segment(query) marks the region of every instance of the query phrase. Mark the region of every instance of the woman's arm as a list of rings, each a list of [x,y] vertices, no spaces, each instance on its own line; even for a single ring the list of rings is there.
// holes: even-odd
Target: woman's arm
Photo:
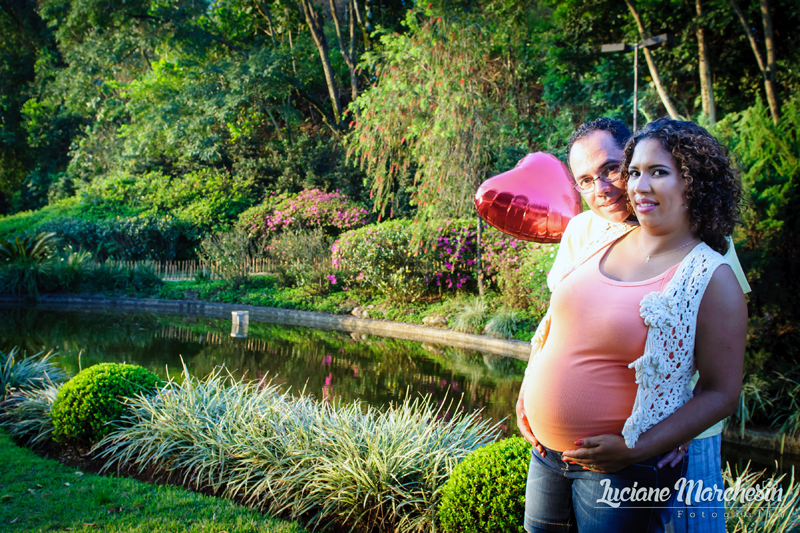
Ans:
[[[641,435],[633,449],[626,448],[622,435],[604,435],[586,438],[576,442],[577,449],[563,452],[566,458],[600,472],[614,472],[629,465],[667,451],[690,440],[712,425],[735,411],[741,390],[747,326],[747,310],[744,296],[730,267],[724,264],[715,271],[703,296],[698,313],[695,346],[696,366],[700,374],[698,383],[700,390],[693,398],[674,413]]]

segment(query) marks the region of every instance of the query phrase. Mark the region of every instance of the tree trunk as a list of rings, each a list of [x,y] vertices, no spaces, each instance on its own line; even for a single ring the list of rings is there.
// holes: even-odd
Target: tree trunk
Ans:
[[[300,0],[305,18],[306,22],[319,53],[329,93],[332,103],[334,117],[337,127],[340,125],[342,118],[342,111],[340,101],[338,88],[330,59],[328,44],[324,32],[324,23],[321,17],[309,0]]]
[[[671,118],[677,120],[680,118],[662,84],[656,67],[651,54],[648,48],[643,48],[643,50],[653,82],[660,97],[667,111]],[[640,15],[633,5],[632,0],[625,0],[637,24],[637,25],[642,42],[646,37],[644,27]]]
[[[746,19],[742,11],[735,0],[729,0],[740,21],[747,36],[759,67],[764,78],[765,90],[773,122],[776,125],[780,117],[780,108],[777,101],[774,79],[775,64],[774,53],[774,42],[772,24],[767,0],[761,0],[762,19],[765,29],[765,42],[767,40],[768,62],[771,56],[771,66],[766,65],[759,49],[754,36]]]
[[[345,47],[335,3],[335,0],[329,0],[329,3],[339,45],[342,55],[349,70],[351,82],[351,101],[355,101],[358,95],[358,83],[355,60],[354,56],[356,44],[356,39],[355,20],[353,0],[349,1],[347,9],[349,16],[349,23],[350,41],[349,52]]]
[[[780,109],[777,98],[775,83],[775,74],[776,66],[775,59],[773,26],[769,7],[768,0],[760,0],[760,4],[764,29],[766,49],[767,51],[767,70],[765,74],[765,88],[771,112],[773,117],[773,121],[776,126],[780,115]]]
[[[716,113],[713,89],[713,81],[705,38],[702,17],[702,4],[701,0],[696,0],[696,9],[698,17],[698,23],[696,31],[699,53],[699,70],[701,86],[702,106],[704,115],[708,118],[710,125],[714,125],[716,121]]]

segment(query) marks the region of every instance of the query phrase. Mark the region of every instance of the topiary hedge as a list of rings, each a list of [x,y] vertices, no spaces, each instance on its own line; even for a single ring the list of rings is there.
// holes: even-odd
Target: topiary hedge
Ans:
[[[144,368],[136,365],[111,363],[100,363],[82,371],[64,385],[59,392],[51,413],[54,426],[54,440],[62,443],[90,445],[99,441],[111,431],[108,422],[120,419],[126,409],[122,399],[139,394],[155,391],[159,378]]]
[[[526,480],[530,458],[531,445],[520,437],[512,437],[475,450],[454,468],[449,479],[442,489],[438,515],[444,533],[492,533],[523,532]]]

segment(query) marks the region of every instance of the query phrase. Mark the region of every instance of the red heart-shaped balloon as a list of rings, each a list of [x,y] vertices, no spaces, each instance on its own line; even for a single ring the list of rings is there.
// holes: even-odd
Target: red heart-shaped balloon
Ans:
[[[580,195],[573,187],[574,183],[566,166],[551,154],[537,152],[524,157],[514,169],[486,180],[478,189],[475,196],[475,204],[481,217],[489,224],[502,232],[524,240],[546,243],[560,242],[568,222],[581,211]]]

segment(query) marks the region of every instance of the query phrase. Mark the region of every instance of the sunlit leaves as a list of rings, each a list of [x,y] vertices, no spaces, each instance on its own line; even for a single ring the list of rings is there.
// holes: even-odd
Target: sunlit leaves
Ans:
[[[374,68],[377,82],[358,99],[352,109],[356,117],[350,139],[350,150],[368,172],[379,213],[385,214],[396,197],[399,178],[412,166],[416,167],[414,200],[422,216],[455,216],[467,214],[471,209],[471,197],[480,181],[486,176],[493,149],[513,141],[502,136],[502,127],[509,122],[502,96],[502,89],[509,81],[501,59],[494,56],[492,34],[478,25],[435,18],[419,24],[416,13],[410,13],[406,20],[410,31],[403,35],[384,35],[381,39],[383,52],[367,55],[366,62]]]

